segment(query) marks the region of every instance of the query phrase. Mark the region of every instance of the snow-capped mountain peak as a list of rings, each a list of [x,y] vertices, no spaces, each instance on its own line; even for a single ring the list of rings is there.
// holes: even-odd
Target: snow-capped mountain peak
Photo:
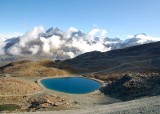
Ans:
[[[135,35],[134,37],[124,40],[119,39],[121,38],[113,38],[105,37],[106,33],[107,33],[105,30],[101,29],[95,29],[90,31],[92,32],[84,33],[77,29],[72,27],[70,28],[65,32],[58,28],[54,28],[52,27],[45,31],[42,26],[34,28],[33,31],[31,31],[22,36],[8,39],[3,42],[3,45],[0,46],[0,54],[2,55],[6,54],[11,55],[22,55],[31,54],[33,55],[38,54],[42,54],[42,55],[46,54],[56,59],[61,59],[72,58],[83,53],[91,51],[103,51],[101,52],[108,51],[113,49],[117,49],[147,43],[155,41],[153,37],[148,36],[144,33]]]

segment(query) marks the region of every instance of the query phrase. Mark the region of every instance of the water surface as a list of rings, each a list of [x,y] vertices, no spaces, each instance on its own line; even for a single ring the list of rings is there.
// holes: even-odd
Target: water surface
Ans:
[[[41,82],[45,87],[49,89],[58,91],[67,93],[76,94],[83,94],[92,92],[98,89],[102,86],[102,84],[94,80],[88,79],[89,78],[73,77],[66,77],[68,78],[64,77],[66,78],[53,78],[45,79],[41,80]]]

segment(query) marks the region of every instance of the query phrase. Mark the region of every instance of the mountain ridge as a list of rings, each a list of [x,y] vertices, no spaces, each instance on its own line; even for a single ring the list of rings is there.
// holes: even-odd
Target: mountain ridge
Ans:
[[[111,50],[123,48],[153,42],[155,42],[155,40],[148,36],[144,33],[138,34],[129,39],[123,40],[119,38],[110,38],[106,36],[102,35],[102,30],[98,29],[92,31],[88,33],[83,33],[82,31],[72,27],[70,28],[66,31],[65,32],[58,28],[58,27],[54,28],[52,27],[47,30],[44,30],[44,28],[40,26],[41,27],[36,27],[32,30],[21,36],[7,39],[3,42],[2,42],[4,46],[0,46],[1,55],[17,55],[15,56],[22,55],[45,55],[50,56],[54,59],[66,59],[73,58],[81,54],[92,51],[99,51],[103,52]]]
[[[112,69],[115,67],[119,66],[123,64],[125,64],[127,65],[135,63],[138,64],[138,62],[147,62],[144,64],[152,64],[152,60],[151,62],[152,58],[154,61],[155,59],[159,60],[160,56],[160,42],[153,42],[155,43],[150,43],[136,46],[124,48],[122,49],[113,50],[105,52],[101,52],[97,51],[89,52],[78,56],[72,59],[69,59],[62,62],[62,64],[67,64],[71,66],[81,68],[85,68],[91,71],[93,71],[95,72],[101,69],[102,70]],[[153,64],[154,65],[155,65],[155,61]],[[155,68],[152,65],[153,69]],[[141,68],[138,70],[142,70]],[[126,67],[128,68],[130,66]],[[115,70],[114,72],[116,72]]]
[[[105,86],[100,89],[102,93],[113,98],[120,99],[124,101],[131,100],[148,96],[153,96],[160,95],[160,90],[159,92],[160,84],[160,41],[158,42],[150,43],[131,47],[103,52],[95,51],[86,53],[78,56],[72,59],[65,60],[60,63],[60,66],[71,66],[74,68],[81,69],[85,69],[85,74],[82,74],[84,77],[100,79],[107,83]]]

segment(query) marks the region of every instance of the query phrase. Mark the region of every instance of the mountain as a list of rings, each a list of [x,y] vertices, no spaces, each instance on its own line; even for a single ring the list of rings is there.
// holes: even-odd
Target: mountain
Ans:
[[[61,31],[58,27],[54,28],[52,27],[48,29],[48,31],[47,29],[45,33],[40,34],[41,37],[43,37],[47,38],[52,36],[55,35],[62,37],[63,35],[63,31]]]
[[[74,68],[81,70],[82,75],[86,77],[98,79],[103,80],[106,84],[107,85],[100,89],[101,91],[102,92],[108,96],[126,101],[127,100],[131,100],[142,97],[160,95],[160,46],[160,42],[153,42],[155,43],[150,43],[126,48],[113,50],[105,52],[94,51],[83,54],[80,55],[72,59],[65,60],[61,62],[58,63],[58,68],[65,69],[76,69]]]
[[[92,51],[99,51],[103,52],[111,50],[118,49],[147,43],[154,42],[155,40],[143,33],[142,34],[138,34],[134,36],[131,38],[124,40],[119,39],[121,38],[113,38],[105,37],[100,35],[96,35],[97,33],[102,34],[100,30],[93,33],[93,31],[88,33],[83,33],[82,31],[72,27],[70,28],[65,32],[58,28],[58,27],[54,28],[52,27],[45,31],[43,27],[39,26],[41,27],[36,27],[32,30],[21,36],[7,39],[1,43],[5,46],[0,46],[0,51],[4,51],[0,53],[0,54],[7,55],[14,55],[18,56],[29,55],[45,55],[50,56],[54,59],[67,59],[72,58],[84,53]]]
[[[105,52],[95,51],[82,54],[72,59],[69,59],[62,62],[62,64],[68,65],[73,67],[86,69],[87,71],[96,72],[101,70],[102,72],[103,70],[106,72],[119,72],[138,71],[157,70],[160,68],[159,59],[160,61],[160,42],[153,42],[155,43],[150,43],[136,46],[128,47],[126,48],[113,50]]]
[[[1,75],[4,76],[9,75],[18,77],[25,76],[43,76],[68,75],[80,73],[82,76],[101,80],[106,84],[99,90],[108,96],[118,99],[125,100],[130,100],[146,96],[151,96],[160,95],[160,41],[158,42],[154,42],[140,45],[136,46],[128,47],[121,49],[117,49],[104,52],[96,51],[88,52],[80,55],[74,58],[61,61],[59,60],[52,61],[50,60],[36,61],[24,60],[10,63],[0,67]]]

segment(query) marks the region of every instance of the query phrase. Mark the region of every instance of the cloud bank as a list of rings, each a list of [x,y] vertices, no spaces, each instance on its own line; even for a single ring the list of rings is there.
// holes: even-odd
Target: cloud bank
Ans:
[[[37,55],[35,54],[41,55],[46,54],[44,55],[52,56],[54,60],[55,59],[61,59],[72,58],[83,53],[89,52],[92,51],[99,51],[104,52],[113,49],[121,48],[129,46],[134,45],[142,44],[148,42],[152,42],[154,38],[149,36],[147,36],[144,34],[140,34],[126,40],[114,39],[108,38],[107,35],[107,31],[103,29],[95,28],[86,34],[76,28],[72,27],[71,27],[65,32],[64,32],[57,28],[51,28],[47,30],[45,30],[43,26],[39,26],[34,28],[30,31],[23,35],[16,38],[6,39],[5,40],[1,38],[0,39],[0,55],[6,55],[4,54],[13,55]]]

